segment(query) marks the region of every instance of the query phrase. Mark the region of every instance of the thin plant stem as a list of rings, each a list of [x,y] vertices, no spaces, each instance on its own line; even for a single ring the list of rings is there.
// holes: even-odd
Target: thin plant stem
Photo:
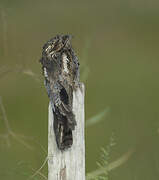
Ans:
[[[11,132],[11,130],[8,119],[6,113],[5,109],[2,102],[2,98],[0,96],[0,104],[2,112],[2,113],[4,120],[5,126],[7,130],[7,132]]]
[[[43,173],[39,172],[36,173],[38,174],[46,180],[47,180],[47,178]],[[34,171],[35,171],[33,168],[31,169]]]
[[[2,36],[3,40],[3,44],[4,56],[6,56],[8,52],[7,37],[7,26],[6,13],[4,9],[2,8],[0,8],[0,13],[2,22],[2,26],[3,30],[2,28],[3,31]]]
[[[39,174],[39,173],[43,167],[44,167],[48,160],[48,156],[47,156],[44,161],[40,168],[31,176],[27,179],[32,179],[34,177],[38,174]]]
[[[107,167],[103,167],[91,172],[87,174],[86,179],[89,180],[90,180],[99,176],[105,173],[106,172],[110,171],[120,166],[126,162],[128,161],[128,160],[132,155],[135,151],[135,149],[131,148],[133,149],[131,149],[119,158],[116,160],[110,163]]]
[[[0,134],[0,138],[2,138],[6,139],[7,145],[10,146],[10,145],[9,137],[15,138],[14,139],[17,141],[22,144],[27,148],[31,150],[34,148],[27,143],[20,137],[15,133],[13,132],[10,126],[9,121],[7,117],[7,115],[2,101],[2,97],[0,97],[0,106],[4,122],[6,129],[7,132],[4,134]]]

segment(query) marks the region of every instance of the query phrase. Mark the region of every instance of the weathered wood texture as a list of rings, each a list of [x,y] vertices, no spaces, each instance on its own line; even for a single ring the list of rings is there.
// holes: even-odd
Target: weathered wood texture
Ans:
[[[48,180],[85,180],[85,148],[84,127],[84,86],[82,83],[81,86],[77,90],[73,92],[73,112],[75,115],[76,120],[77,124],[74,131],[73,132],[73,143],[72,147],[67,150],[63,151],[59,150],[56,143],[55,136],[53,130],[53,115],[51,107],[51,103],[49,106],[49,112],[48,133]]]

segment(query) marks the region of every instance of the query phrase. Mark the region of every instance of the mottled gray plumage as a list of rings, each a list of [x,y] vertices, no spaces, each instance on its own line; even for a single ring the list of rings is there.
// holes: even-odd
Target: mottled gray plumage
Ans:
[[[69,35],[58,35],[51,39],[43,46],[42,57],[40,61],[42,65],[43,72],[45,79],[45,86],[52,105],[53,112],[54,116],[54,130],[56,138],[58,149],[64,150],[70,147],[73,143],[72,132],[75,129],[76,123],[75,117],[72,111],[73,90],[75,90],[79,85],[79,65],[78,60],[73,50],[70,42],[71,36]]]

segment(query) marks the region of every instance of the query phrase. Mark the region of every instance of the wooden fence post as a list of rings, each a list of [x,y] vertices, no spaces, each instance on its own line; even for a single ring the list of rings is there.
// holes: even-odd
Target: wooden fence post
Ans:
[[[57,147],[56,141],[54,133],[53,123],[54,119],[52,111],[51,104],[49,104],[48,131],[48,180],[85,180],[85,148],[84,127],[84,85],[80,83],[80,87],[78,87],[76,91],[73,92],[73,112],[75,116],[77,124],[74,131],[73,132],[73,143],[72,147],[64,151],[59,150]]]

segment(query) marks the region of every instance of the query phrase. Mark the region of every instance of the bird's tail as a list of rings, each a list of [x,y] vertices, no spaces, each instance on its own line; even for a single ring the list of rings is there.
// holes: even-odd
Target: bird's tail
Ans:
[[[74,114],[71,112],[70,112],[65,116],[61,114],[58,110],[59,109],[55,109],[54,114],[54,129],[57,145],[60,150],[65,150],[71,147],[73,143],[72,130],[76,129],[75,128],[76,123]]]

